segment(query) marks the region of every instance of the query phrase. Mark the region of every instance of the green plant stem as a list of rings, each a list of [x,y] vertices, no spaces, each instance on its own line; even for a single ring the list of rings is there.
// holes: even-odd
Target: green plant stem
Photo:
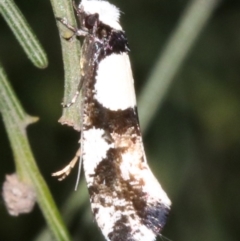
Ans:
[[[37,120],[37,118],[31,117],[25,113],[16,97],[11,88],[9,84],[5,73],[0,65],[0,109],[10,142],[14,155],[14,159],[16,166],[16,171],[18,176],[20,180],[29,184],[33,186],[35,190],[37,198],[37,201],[41,209],[50,229],[54,235],[57,240],[66,241],[71,240],[65,226],[55,204],[53,200],[50,192],[39,171],[34,159],[27,137],[26,132],[26,128],[28,124],[32,123]]]
[[[220,0],[192,0],[183,15],[176,29],[173,33],[164,51],[160,56],[148,79],[138,100],[139,112],[142,132],[146,132],[152,121],[157,110],[161,106],[166,95],[176,74],[182,65],[195,41],[211,16],[219,1]]]
[[[59,31],[62,50],[62,54],[64,67],[64,93],[63,104],[70,103],[75,94],[77,90],[80,79],[80,41],[74,36],[69,40],[65,39],[70,37],[74,34],[64,26],[57,20],[57,24]],[[72,5],[72,1],[66,0],[51,0],[53,10],[55,17],[61,18],[65,17],[72,26],[77,26],[74,14]],[[63,108],[63,112],[62,116],[59,121],[62,124],[66,124],[73,127],[76,130],[80,131],[80,110],[79,112],[80,106],[80,95],[75,104],[67,108]]]
[[[0,0],[0,12],[9,26],[22,47],[29,58],[35,66],[39,68],[43,68],[47,67],[48,63],[47,57],[45,52],[38,41],[23,15],[19,9],[14,2],[15,1],[9,0]]]
[[[89,197],[88,192],[86,187],[86,183],[84,179],[82,179],[79,184],[78,189],[78,190],[71,192],[71,193],[65,202],[65,203],[61,209],[61,212],[64,218],[64,219],[68,224],[72,222],[72,218],[76,212],[78,212],[80,206],[86,203],[87,202],[89,202],[88,197]],[[48,229],[44,228],[37,236],[34,240],[35,241],[52,241],[51,236]]]

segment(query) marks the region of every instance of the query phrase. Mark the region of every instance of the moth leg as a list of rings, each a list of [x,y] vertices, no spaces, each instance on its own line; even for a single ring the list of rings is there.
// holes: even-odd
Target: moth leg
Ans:
[[[60,22],[67,28],[73,32],[73,36],[70,39],[75,35],[76,36],[85,36],[89,33],[88,32],[81,29],[79,29],[75,27],[70,24],[69,24],[68,20],[64,17],[65,18],[61,18],[57,17],[56,20],[58,20]]]
[[[59,17],[55,18],[59,21],[70,30],[74,33],[73,34],[68,40],[72,39],[74,35],[77,36],[85,36],[89,33],[88,32],[74,27],[70,24],[69,23],[67,19],[65,18],[57,18]],[[77,90],[75,94],[70,102],[66,104],[62,103],[63,108],[67,108],[69,107],[75,103],[80,93],[80,91],[82,87],[83,81],[80,80]]]
[[[53,175],[51,176],[55,176],[57,177],[59,181],[61,181],[67,177],[78,161],[80,156],[81,156],[81,148],[79,148],[74,157],[69,163],[67,166],[66,166],[61,170],[51,174]]]
[[[82,87],[83,83],[82,78],[79,82],[76,93],[74,95],[71,101],[70,102],[66,104],[62,103],[63,108],[67,108],[74,104],[76,101],[80,93],[80,91]]]

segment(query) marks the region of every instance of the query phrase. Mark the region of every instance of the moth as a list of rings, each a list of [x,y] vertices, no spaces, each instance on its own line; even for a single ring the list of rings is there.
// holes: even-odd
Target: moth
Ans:
[[[133,78],[129,56],[129,50],[127,38],[119,22],[120,12],[118,8],[106,1],[94,0],[82,0],[79,6],[75,8],[81,28],[72,27],[65,18],[59,20],[76,35],[84,37],[81,62],[81,80],[80,87],[82,92],[81,123],[81,147],[80,154],[83,161],[83,166],[90,198],[91,208],[96,221],[107,241],[153,241],[164,227],[172,203],[151,171],[147,163],[139,124]],[[55,173],[56,176],[67,175],[72,166],[71,165],[62,171]],[[75,97],[71,104],[77,99]]]

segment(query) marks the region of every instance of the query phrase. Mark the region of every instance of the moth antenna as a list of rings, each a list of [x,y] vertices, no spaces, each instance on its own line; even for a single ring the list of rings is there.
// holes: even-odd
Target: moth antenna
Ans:
[[[80,155],[79,159],[80,157],[78,168],[77,181],[76,179],[75,189],[74,190],[76,191],[78,187],[80,179],[81,174],[82,160],[82,155]]]

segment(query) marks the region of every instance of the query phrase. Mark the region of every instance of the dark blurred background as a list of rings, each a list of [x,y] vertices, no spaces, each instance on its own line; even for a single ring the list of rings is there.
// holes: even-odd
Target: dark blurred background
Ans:
[[[169,219],[163,232],[164,236],[174,241],[234,241],[240,240],[240,168],[240,6],[240,0],[223,0],[218,7],[195,43],[181,69],[178,73],[162,105],[144,136],[144,142],[149,164],[171,199],[173,204]],[[64,77],[59,36],[49,1],[35,1],[17,0],[17,4],[25,16],[47,53],[49,61],[48,68],[41,70],[34,67],[27,58],[5,22],[0,17],[0,58],[13,87],[27,113],[40,117],[40,121],[28,127],[28,136],[38,165],[59,207],[63,205],[69,195],[73,192],[76,178],[76,170],[62,183],[51,177],[51,173],[61,168],[71,159],[78,147],[79,134],[69,127],[61,126],[57,121],[61,115],[61,103],[63,96],[63,85]],[[141,91],[159,54],[163,49],[176,26],[182,13],[189,1],[183,0],[133,0],[125,1],[115,0],[111,2],[115,4],[123,11],[121,22],[127,34],[131,50],[130,55],[134,75],[137,94]],[[16,217],[9,216],[4,206],[3,200],[0,198],[0,241],[22,241],[33,240],[46,224],[37,205],[32,213]],[[93,221],[88,200],[86,200],[67,226],[75,240],[104,240]],[[15,171],[12,153],[7,136],[1,120],[0,127],[0,183],[2,184],[6,175]],[[83,190],[78,190],[80,201]]]

